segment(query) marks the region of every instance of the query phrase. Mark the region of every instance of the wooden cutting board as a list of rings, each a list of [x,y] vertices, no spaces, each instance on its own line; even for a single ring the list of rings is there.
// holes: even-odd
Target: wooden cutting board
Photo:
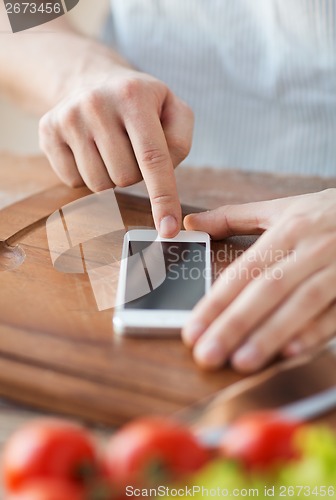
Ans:
[[[194,365],[190,353],[178,339],[122,339],[113,335],[111,310],[98,312],[87,274],[63,274],[54,269],[51,263],[46,234],[46,217],[59,208],[89,193],[86,189],[73,190],[60,185],[49,171],[45,161],[39,158],[20,158],[4,155],[0,157],[0,204],[3,208],[0,212],[0,395],[41,408],[78,416],[88,420],[110,424],[119,424],[130,418],[149,413],[170,414],[240,379],[238,375],[228,368],[216,373],[204,373]],[[323,181],[319,179],[292,179],[269,176],[256,176],[228,171],[220,174],[207,170],[192,171],[186,168],[177,176],[183,202],[206,208],[220,204],[283,196],[336,185],[335,180]],[[128,226],[153,226],[148,201],[131,196],[125,191],[117,196],[124,221]],[[250,242],[245,239],[233,239],[230,244],[245,248]],[[33,185],[26,180],[35,178]]]

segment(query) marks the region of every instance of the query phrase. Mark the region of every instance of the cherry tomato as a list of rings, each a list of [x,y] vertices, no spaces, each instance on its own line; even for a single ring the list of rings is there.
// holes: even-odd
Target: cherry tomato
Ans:
[[[159,483],[172,481],[197,470],[203,466],[209,459],[208,451],[199,444],[193,434],[187,429],[171,420],[160,418],[144,418],[130,423],[113,435],[107,445],[105,456],[105,466],[106,472],[112,482],[122,488],[126,485],[155,485]]]
[[[44,419],[31,422],[16,432],[10,439],[5,448],[3,456],[3,474],[5,486],[9,492],[17,491],[28,481],[38,478],[55,478],[74,482],[74,484],[83,484],[88,476],[92,475],[97,465],[94,445],[89,434],[84,428],[66,421],[51,419]]]
[[[20,490],[10,495],[6,500],[85,500],[86,497],[83,490],[78,486],[72,483],[56,479],[49,479],[45,480],[37,480],[27,484]]]
[[[294,435],[302,423],[293,420],[287,419],[275,412],[270,411],[250,413],[239,419],[232,425],[226,433],[220,445],[220,453],[229,458],[237,460],[249,469],[263,469],[271,467],[277,463],[297,458],[299,458],[294,439]]]

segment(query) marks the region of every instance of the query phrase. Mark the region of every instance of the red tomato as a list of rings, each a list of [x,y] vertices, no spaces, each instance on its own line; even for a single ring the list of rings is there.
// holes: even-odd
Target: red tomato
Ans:
[[[130,423],[113,435],[108,444],[105,455],[105,466],[106,472],[112,482],[122,488],[126,485],[154,485],[162,481],[171,481],[197,470],[205,464],[209,458],[208,451],[201,446],[191,432],[173,421],[161,418],[145,418]]]
[[[229,429],[225,435],[220,445],[220,451],[226,457],[237,460],[249,469],[259,468],[264,469],[274,465],[279,462],[298,458],[298,454],[293,437],[296,432],[302,425],[300,422],[286,419],[275,412],[267,411],[248,414],[236,421]]]
[[[16,493],[12,493],[6,500],[84,500],[86,497],[82,489],[72,483],[56,479],[48,479],[46,480],[39,480],[29,483]]]
[[[56,478],[71,481],[78,484],[82,484],[87,476],[93,473],[96,468],[96,455],[94,445],[89,434],[84,428],[65,421],[53,419],[45,419],[32,422],[16,432],[10,439],[5,448],[3,456],[3,468],[4,484],[8,491],[17,491],[28,481],[38,478]]]

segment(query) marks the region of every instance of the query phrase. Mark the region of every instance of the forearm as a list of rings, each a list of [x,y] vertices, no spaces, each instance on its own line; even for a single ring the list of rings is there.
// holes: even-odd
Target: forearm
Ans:
[[[2,30],[0,46],[0,91],[10,96],[16,103],[37,114],[41,115],[57,104],[60,100],[81,84],[90,83],[90,79],[105,78],[115,69],[121,65],[127,66],[127,64],[120,56],[101,44],[78,33],[69,26],[63,17],[39,28],[16,34],[3,32],[9,29],[2,1],[0,2],[0,29]]]

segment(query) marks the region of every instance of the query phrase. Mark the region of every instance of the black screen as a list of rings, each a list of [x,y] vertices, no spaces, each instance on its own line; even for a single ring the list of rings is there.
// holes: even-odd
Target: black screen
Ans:
[[[141,285],[144,285],[151,291],[125,303],[125,309],[142,309],[191,310],[205,293],[206,253],[206,244],[194,242],[165,242],[131,241],[129,245],[129,257],[127,262],[126,283],[126,290],[125,297],[131,297],[135,290],[141,289]]]

